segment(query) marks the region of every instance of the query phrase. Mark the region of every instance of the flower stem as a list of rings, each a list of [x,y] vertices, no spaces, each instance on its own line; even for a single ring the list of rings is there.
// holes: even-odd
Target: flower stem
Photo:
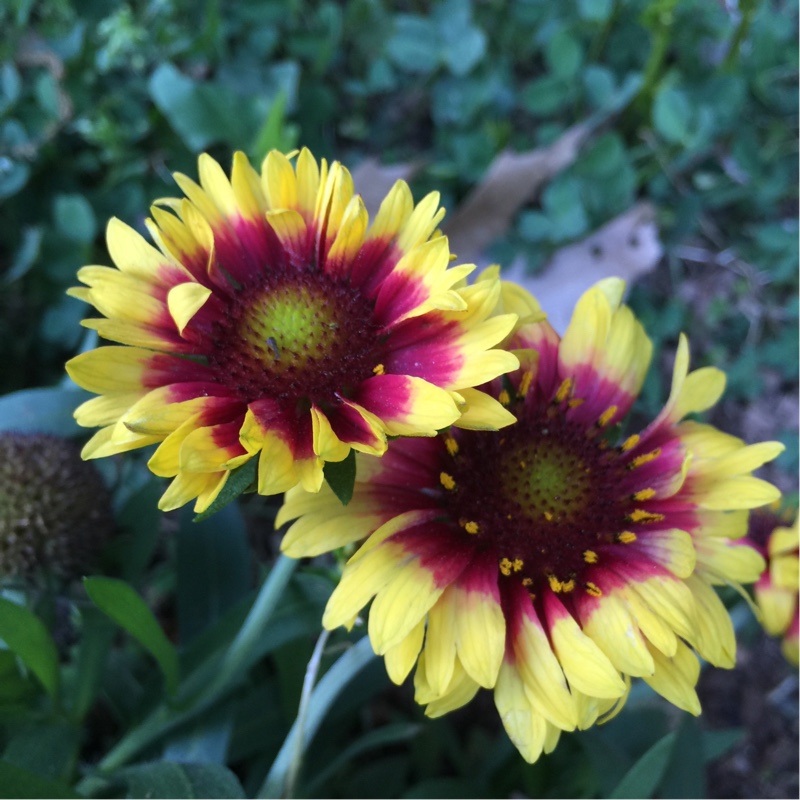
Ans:
[[[265,780],[256,796],[260,798],[277,798],[289,796],[289,774],[294,764],[299,762],[295,752],[299,746],[303,749],[316,733],[328,711],[345,687],[375,656],[368,636],[364,636],[338,659],[325,674],[311,693],[303,713],[303,720],[299,715],[288,734]],[[305,674],[308,680],[309,671]]]
[[[286,797],[295,797],[295,790],[305,750],[304,730],[311,695],[318,674],[325,645],[331,632],[324,629],[319,637],[307,666],[302,689],[296,724],[298,732],[295,740],[292,757],[289,767],[286,782]]]

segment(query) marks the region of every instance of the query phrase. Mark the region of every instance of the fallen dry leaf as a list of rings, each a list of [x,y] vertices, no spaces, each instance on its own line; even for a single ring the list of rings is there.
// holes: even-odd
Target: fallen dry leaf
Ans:
[[[444,221],[442,229],[449,239],[451,252],[455,253],[460,263],[477,263],[485,249],[509,228],[515,215],[522,206],[533,198],[542,186],[574,161],[580,150],[597,126],[595,122],[587,121],[567,129],[558,140],[549,146],[522,153],[505,150],[495,157],[481,181],[467,196],[461,205]]]
[[[360,194],[371,219],[376,215],[381,203],[397,180],[409,181],[422,168],[422,162],[418,161],[414,162],[389,165],[381,165],[378,160],[372,157],[368,157],[359,163],[351,172],[356,191]]]
[[[589,286],[603,278],[615,276],[625,279],[629,284],[638,277],[654,269],[663,252],[655,222],[655,210],[651,204],[641,201],[581,241],[566,246],[555,252],[539,275],[527,276],[524,261],[519,259],[501,273],[503,278],[513,280],[525,287],[541,302],[550,322],[558,332],[563,333],[569,321],[576,301]]]

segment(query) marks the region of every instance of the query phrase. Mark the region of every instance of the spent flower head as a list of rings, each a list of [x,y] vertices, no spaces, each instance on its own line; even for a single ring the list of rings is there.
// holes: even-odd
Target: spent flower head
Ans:
[[[0,432],[0,577],[29,577],[41,572],[48,572],[64,578],[76,577],[90,570],[100,549],[111,533],[114,525],[109,495],[95,467],[81,460],[79,446],[72,441],[50,435]]]

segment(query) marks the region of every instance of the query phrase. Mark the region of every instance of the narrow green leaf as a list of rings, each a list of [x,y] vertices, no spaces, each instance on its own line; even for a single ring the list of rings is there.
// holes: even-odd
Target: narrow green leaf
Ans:
[[[176,690],[179,676],[177,653],[143,599],[126,582],[104,577],[94,577],[83,580],[87,593],[96,606],[137,640],[156,660],[161,668],[166,680],[168,690],[171,694]]]
[[[27,770],[0,760],[0,798],[28,798],[32,799],[43,798],[80,798],[81,796],[72,790],[69,786],[40,776]]]
[[[633,765],[610,795],[610,800],[626,800],[630,798],[651,798],[660,783],[670,758],[677,733],[673,732],[666,735],[655,744]]]
[[[74,685],[70,694],[72,698],[72,717],[77,720],[82,720],[92,706],[102,679],[105,666],[115,631],[114,627],[106,616],[94,608],[88,606],[81,611],[82,627],[80,647]]]
[[[303,796],[311,796],[326,786],[329,779],[336,775],[337,771],[347,764],[358,755],[368,751],[408,740],[415,736],[420,729],[420,725],[413,723],[392,723],[367,733],[357,739],[320,771],[315,770],[312,780],[302,787]]]
[[[695,717],[687,714],[683,719],[677,731],[677,737],[671,752],[668,764],[659,787],[659,796],[671,798],[701,798],[707,796],[705,772],[705,760],[703,734]]]
[[[172,762],[160,761],[136,766],[119,771],[118,775],[128,786],[127,798],[244,798],[245,794],[237,777],[226,767],[216,764],[183,764]]]
[[[352,498],[356,474],[355,450],[351,450],[346,458],[340,462],[326,462],[324,466],[324,477],[335,494],[343,505],[347,505]]]
[[[9,649],[15,653],[37,677],[51,697],[55,697],[59,684],[58,652],[52,637],[40,619],[28,609],[4,598],[0,598],[0,638],[5,642]]]
[[[253,458],[232,471],[222,490],[208,509],[194,517],[194,522],[199,522],[208,518],[232,502],[248,489],[256,479],[258,459]]]
[[[703,750],[706,762],[710,762],[724,755],[732,748],[741,741],[745,734],[744,728],[732,728],[734,729],[707,731],[703,732]]]

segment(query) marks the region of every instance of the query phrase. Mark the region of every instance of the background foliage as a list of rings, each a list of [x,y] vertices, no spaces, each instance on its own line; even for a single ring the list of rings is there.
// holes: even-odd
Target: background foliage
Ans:
[[[176,193],[170,172],[195,173],[196,155],[206,149],[226,165],[233,149],[244,149],[257,163],[268,149],[308,145],[314,153],[354,165],[370,154],[387,163],[419,162],[415,197],[435,186],[454,209],[502,148],[525,150],[552,142],[570,125],[613,107],[622,109],[517,218],[491,251],[504,264],[521,256],[535,273],[556,249],[587,234],[643,197],[656,205],[666,256],[658,271],[634,287],[631,301],[658,347],[671,352],[681,329],[690,334],[695,364],[714,363],[729,372],[729,389],[717,421],[746,439],[781,438],[788,448],[770,477],[792,490],[797,466],[797,2],[678,0],[446,0],[435,2],[258,0],[236,3],[178,0],[11,0],[0,7],[0,294],[0,427],[77,434],[70,416],[81,395],[62,381],[63,361],[90,343],[79,323],[86,306],[64,295],[81,264],[108,263],[102,235],[107,218],[117,216],[141,230],[151,200]],[[296,715],[303,680],[336,564],[306,566],[292,578],[276,615],[223,691],[207,691],[275,554],[274,503],[251,497],[202,522],[155,511],[160,488],[136,455],[102,466],[114,495],[118,534],[106,552],[101,577],[81,586],[7,586],[0,621],[9,650],[0,650],[0,782],[12,796],[238,796],[258,793]],[[555,753],[529,768],[500,731],[489,696],[449,718],[424,722],[408,687],[390,688],[381,664],[372,661],[337,699],[306,756],[297,791],[305,796],[702,796],[706,791],[704,765],[733,745],[742,732],[706,730],[638,686],[622,716],[603,728],[564,738]],[[651,415],[665,398],[664,374],[654,368],[639,410]],[[40,647],[15,648],[8,632],[21,625],[41,630]],[[336,633],[322,656],[322,672],[340,655],[343,636]],[[129,753],[116,747],[145,730],[157,732]],[[64,613],[49,618],[46,604],[56,601]]]

